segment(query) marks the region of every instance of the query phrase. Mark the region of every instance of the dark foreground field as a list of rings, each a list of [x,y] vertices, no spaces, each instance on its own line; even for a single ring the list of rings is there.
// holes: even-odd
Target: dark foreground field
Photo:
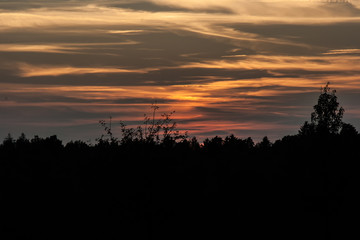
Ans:
[[[204,239],[210,237],[221,239],[257,239],[261,237],[271,237],[291,239],[298,237],[311,238],[322,238],[331,234],[332,238],[344,237],[356,231],[359,206],[359,174],[360,138],[358,134],[342,134],[322,136],[288,136],[272,144],[265,140],[255,146],[250,139],[238,139],[232,136],[225,139],[212,138],[201,147],[197,142],[184,140],[176,144],[145,144],[135,143],[120,145],[103,142],[91,147],[79,141],[63,145],[56,137],[12,140],[6,139],[0,147],[1,205],[1,235],[6,239],[63,239],[67,238],[128,239]]]

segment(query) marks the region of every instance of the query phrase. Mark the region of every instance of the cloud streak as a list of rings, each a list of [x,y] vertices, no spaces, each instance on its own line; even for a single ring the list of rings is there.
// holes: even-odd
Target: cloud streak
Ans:
[[[242,57],[242,60],[220,60],[190,63],[179,67],[184,68],[207,68],[214,69],[218,68],[223,69],[257,69],[278,70],[282,70],[286,69],[291,70],[296,70],[298,69],[314,71],[332,71],[336,70],[343,71],[350,71],[355,70],[360,63],[360,56],[327,56],[329,57],[315,56],[310,57],[304,56],[276,56],[255,55]],[[355,51],[345,51],[347,54]],[[339,51],[334,51],[330,53],[339,53]],[[340,52],[344,53],[344,50]]]
[[[102,67],[104,68],[98,67],[83,67],[61,66],[52,66],[50,65],[36,66],[24,63],[19,63],[18,66],[19,71],[19,75],[22,77],[48,76],[74,75],[93,74],[116,73],[135,73],[144,74],[154,69],[128,69],[120,68]]]

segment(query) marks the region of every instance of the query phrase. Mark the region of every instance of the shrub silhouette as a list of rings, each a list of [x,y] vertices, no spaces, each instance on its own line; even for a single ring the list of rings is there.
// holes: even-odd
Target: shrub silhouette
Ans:
[[[162,113],[160,118],[157,119],[157,112],[160,108],[155,104],[151,105],[152,112],[150,116],[144,113],[144,121],[143,125],[138,126],[134,128],[129,127],[122,121],[120,122],[121,138],[120,140],[113,135],[112,128],[112,117],[110,117],[109,123],[104,120],[99,121],[100,125],[104,128],[105,133],[101,137],[97,139],[98,143],[104,145],[111,143],[112,145],[116,145],[143,144],[148,144],[152,145],[157,144],[157,145],[161,144],[169,146],[174,146],[177,140],[183,141],[188,138],[187,131],[182,135],[178,129],[177,131],[177,123],[173,120],[172,115],[176,112],[174,111],[167,113]]]

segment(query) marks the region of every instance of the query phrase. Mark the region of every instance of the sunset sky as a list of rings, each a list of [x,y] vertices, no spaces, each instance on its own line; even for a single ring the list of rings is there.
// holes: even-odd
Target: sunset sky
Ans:
[[[289,134],[296,134],[302,123],[308,120],[322,88],[329,81],[330,87],[336,89],[340,104],[345,110],[344,121],[352,124],[360,131],[360,0],[353,0],[349,3],[325,3],[320,1],[228,0],[56,0],[50,1],[0,0],[0,137],[4,138],[9,133],[16,137],[23,131],[31,139],[35,134],[44,137],[56,134],[66,142],[72,139],[94,140],[103,133],[98,121],[112,116],[116,129],[120,120],[131,126],[142,124],[144,113],[149,113],[151,104],[156,101],[160,107],[159,113],[174,110],[179,129],[189,131],[189,135],[201,138],[228,135],[232,133],[242,138],[251,136],[256,142],[266,135],[273,141]],[[119,131],[115,129],[115,135],[120,138]]]

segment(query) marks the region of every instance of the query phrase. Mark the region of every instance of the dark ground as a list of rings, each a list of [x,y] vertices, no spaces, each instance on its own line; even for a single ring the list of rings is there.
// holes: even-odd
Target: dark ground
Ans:
[[[158,145],[134,143],[121,146],[104,142],[92,147],[80,142],[69,143],[65,147],[56,137],[14,140],[5,140],[0,147],[0,212],[1,239],[62,239],[70,237],[104,239],[204,239],[209,237],[221,239],[254,239],[273,237],[278,239],[311,238],[345,238],[358,229],[357,218],[359,211],[359,173],[360,135],[346,136],[341,135],[302,137],[297,135],[285,137],[273,144],[264,141],[256,146],[248,139],[243,140],[229,137],[224,140],[215,137],[207,142],[200,148],[196,142],[186,141],[175,144],[162,144]]]

